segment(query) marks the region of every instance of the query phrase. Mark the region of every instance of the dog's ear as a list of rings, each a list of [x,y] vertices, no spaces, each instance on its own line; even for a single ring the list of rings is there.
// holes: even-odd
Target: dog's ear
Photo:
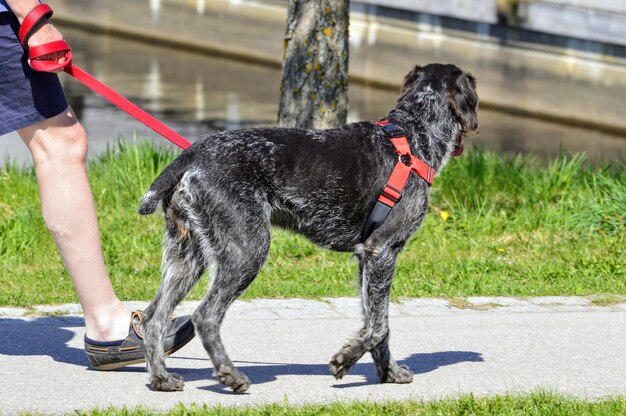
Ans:
[[[461,123],[465,131],[474,131],[478,130],[477,110],[478,104],[478,97],[476,91],[476,79],[469,73],[462,73],[448,89],[447,96],[449,105],[454,114]]]
[[[405,77],[401,90],[401,93],[403,93],[414,84],[417,80],[419,78],[422,67],[418,65],[416,65]]]

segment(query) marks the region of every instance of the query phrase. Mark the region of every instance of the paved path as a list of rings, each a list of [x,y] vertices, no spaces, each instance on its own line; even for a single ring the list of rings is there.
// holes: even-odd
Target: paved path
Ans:
[[[40,314],[71,314],[60,316],[24,316],[24,310],[0,308],[0,414],[10,415],[22,411],[61,413],[113,405],[168,410],[179,402],[218,405],[241,405],[287,401],[292,404],[346,400],[432,399],[472,392],[478,395],[528,391],[539,387],[589,398],[611,395],[626,395],[626,303],[605,307],[591,306],[589,299],[553,297],[522,300],[507,298],[469,298],[465,309],[451,307],[444,299],[413,299],[394,304],[391,309],[392,351],[400,363],[408,365],[415,373],[414,382],[407,385],[378,385],[370,356],[364,357],[342,381],[336,381],[328,374],[327,361],[359,326],[359,304],[357,299],[330,299],[324,302],[299,299],[240,301],[230,310],[223,328],[223,339],[231,356],[254,383],[247,394],[235,395],[222,388],[211,375],[211,364],[197,338],[167,361],[169,368],[183,375],[186,383],[184,392],[168,393],[153,392],[147,386],[148,379],[142,364],[114,372],[91,371],[82,350],[83,320],[76,305],[38,308]],[[183,304],[179,313],[189,313],[197,303],[191,302]],[[133,308],[146,305],[134,302]]]

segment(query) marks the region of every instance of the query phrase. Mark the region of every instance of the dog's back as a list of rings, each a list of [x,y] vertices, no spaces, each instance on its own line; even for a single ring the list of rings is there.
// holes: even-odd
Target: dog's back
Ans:
[[[199,186],[187,190],[196,194],[195,200],[205,200],[209,195],[218,196],[227,203],[246,195],[249,204],[265,204],[271,212],[271,221],[274,225],[300,232],[320,246],[350,252],[358,242],[360,230],[377,195],[376,191],[382,187],[393,165],[395,152],[385,135],[370,123],[361,122],[334,129],[317,131],[296,129],[262,128],[231,131],[205,137],[186,150],[161,173],[141,200],[138,212],[143,215],[152,214],[161,201],[166,207],[177,186],[186,173],[203,177],[196,182]]]

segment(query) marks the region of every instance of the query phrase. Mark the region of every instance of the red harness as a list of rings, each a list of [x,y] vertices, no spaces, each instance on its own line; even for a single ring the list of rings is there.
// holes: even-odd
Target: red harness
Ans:
[[[431,187],[436,172],[433,168],[416,156],[411,154],[405,130],[391,123],[387,120],[383,120],[374,124],[382,127],[384,131],[390,139],[399,156],[398,161],[395,166],[375,205],[370,213],[362,230],[360,241],[365,242],[372,232],[383,223],[391,211],[395,204],[399,202],[402,196],[402,192],[412,172],[421,178]]]
[[[19,39],[25,49],[29,50],[29,64],[35,71],[52,72],[61,70],[67,73],[127,113],[176,145],[184,149],[192,146],[190,142],[167,126],[144,111],[121,95],[86,72],[72,63],[72,53],[69,44],[63,40],[55,41],[28,49],[27,41],[36,25],[44,19],[52,16],[53,12],[47,4],[39,4],[25,18],[18,33]],[[43,56],[58,52],[63,52],[65,56],[65,62],[61,64],[47,60],[41,59]]]

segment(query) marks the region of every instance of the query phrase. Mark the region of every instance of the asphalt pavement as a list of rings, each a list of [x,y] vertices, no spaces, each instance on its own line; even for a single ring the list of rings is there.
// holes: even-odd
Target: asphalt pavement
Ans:
[[[345,298],[316,301],[299,299],[238,301],[229,312],[222,330],[223,340],[233,361],[253,381],[250,390],[239,396],[222,387],[213,376],[211,362],[197,338],[166,361],[169,369],[182,375],[185,381],[185,391],[171,393],[155,392],[150,389],[144,365],[137,365],[116,371],[103,372],[90,369],[82,348],[83,318],[77,305],[38,307],[34,311],[0,307],[0,414],[11,415],[21,412],[63,413],[113,406],[133,408],[140,405],[148,409],[169,410],[179,403],[231,406],[253,405],[272,402],[297,404],[360,400],[379,401],[410,399],[430,400],[472,393],[478,396],[527,392],[540,388],[584,398],[626,395],[626,303],[595,307],[589,298],[569,297],[548,297],[522,300],[511,298],[471,298],[459,309],[443,299],[409,299],[393,304],[390,311],[391,349],[397,361],[408,366],[415,374],[413,383],[404,385],[378,384],[370,355],[364,357],[342,381],[336,381],[329,373],[327,363],[331,357],[360,327],[359,299]],[[191,313],[197,302],[186,302],[178,309],[179,314]],[[143,308],[146,303],[132,302],[130,307]]]

